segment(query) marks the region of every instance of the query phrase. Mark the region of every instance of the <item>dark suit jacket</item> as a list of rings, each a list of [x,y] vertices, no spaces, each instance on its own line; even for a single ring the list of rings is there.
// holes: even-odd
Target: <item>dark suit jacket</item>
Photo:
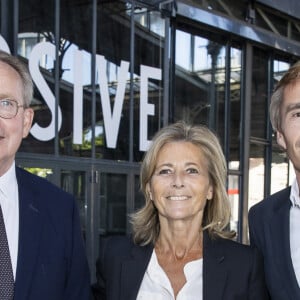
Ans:
[[[264,257],[264,262],[266,277],[266,282],[272,299],[291,300],[300,299],[300,291],[294,271],[291,258],[290,247],[290,240],[289,217],[291,203],[289,199],[290,195],[290,187],[276,193],[257,204],[252,207],[249,212],[249,222],[250,242],[260,250]]]
[[[268,299],[264,282],[264,274],[261,261],[257,251],[249,246],[243,245],[229,240],[221,239],[211,240],[206,232],[204,232],[203,282],[203,300],[243,300],[250,299],[257,300]],[[134,245],[130,237],[112,237],[102,242],[99,258],[97,262],[97,272],[98,288],[99,294],[98,299],[104,300],[132,300],[136,299],[139,289],[141,283],[151,257],[153,246],[149,245],[145,247]]]
[[[80,226],[78,211],[73,196],[63,191],[51,184],[46,180],[31,174],[21,169],[16,168],[16,173],[19,192],[19,242],[17,266],[15,285],[15,295],[14,300],[85,300],[90,298],[90,278]]]

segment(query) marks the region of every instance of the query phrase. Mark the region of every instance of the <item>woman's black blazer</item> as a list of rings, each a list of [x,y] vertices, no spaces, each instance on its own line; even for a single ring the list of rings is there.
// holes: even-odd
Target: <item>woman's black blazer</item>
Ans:
[[[217,238],[212,240],[206,231],[204,231],[203,274],[203,300],[258,300],[269,299],[265,285],[263,266],[262,260],[257,250],[248,246],[226,239]],[[97,294],[97,299],[106,300],[135,300],[141,283],[151,257],[153,249],[153,245],[143,246],[139,246],[134,244],[130,236],[114,236],[101,241],[100,252],[96,267],[97,273],[97,282],[96,286]]]

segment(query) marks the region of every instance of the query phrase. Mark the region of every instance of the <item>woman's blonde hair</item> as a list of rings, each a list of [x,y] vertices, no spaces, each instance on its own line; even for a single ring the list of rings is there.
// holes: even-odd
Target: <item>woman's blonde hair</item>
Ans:
[[[207,202],[204,213],[202,227],[203,230],[207,229],[211,237],[216,236],[227,238],[233,238],[234,232],[228,230],[228,226],[230,221],[231,209],[226,189],[226,184],[227,168],[225,158],[221,146],[217,137],[211,130],[202,125],[190,125],[181,121],[165,127],[156,133],[153,139],[149,149],[146,153],[142,162],[140,173],[140,179],[141,189],[145,198],[145,205],[139,210],[131,215],[132,232],[135,243],[144,245],[156,242],[160,231],[160,227],[157,210],[151,200],[146,188],[147,183],[149,183],[154,172],[158,154],[164,145],[171,142],[184,141],[189,142],[199,147],[207,162],[210,182],[213,188],[213,198]]]

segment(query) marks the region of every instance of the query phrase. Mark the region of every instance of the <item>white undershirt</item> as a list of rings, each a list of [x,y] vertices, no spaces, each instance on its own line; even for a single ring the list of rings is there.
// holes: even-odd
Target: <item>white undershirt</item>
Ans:
[[[174,294],[171,284],[166,274],[159,264],[154,249],[148,266],[142,281],[137,298],[137,300],[175,300]],[[186,282],[182,289],[179,292],[176,298],[176,300],[202,300],[203,280],[202,271],[203,259],[200,259],[187,263],[184,268],[184,273],[186,278]]]
[[[290,243],[291,255],[294,271],[295,272],[298,284],[300,287],[300,235],[299,231],[300,225],[300,205],[299,188],[296,180],[294,180],[293,185],[292,183],[291,190],[290,199],[292,203],[292,205],[290,209]]]
[[[0,202],[3,214],[4,221],[6,229],[7,236],[9,247],[13,270],[14,278],[16,277],[16,271],[18,251],[19,220],[19,206],[18,187],[15,170],[15,163],[13,163],[9,170],[5,174],[0,177]]]

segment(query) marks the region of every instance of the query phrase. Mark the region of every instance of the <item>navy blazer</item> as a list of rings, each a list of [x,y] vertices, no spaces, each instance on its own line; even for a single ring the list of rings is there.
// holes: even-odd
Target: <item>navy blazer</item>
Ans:
[[[291,258],[290,245],[290,237],[289,218],[291,203],[289,199],[291,188],[289,187],[270,196],[252,207],[249,212],[249,221],[250,243],[258,248],[263,253],[266,278],[266,282],[272,299],[277,300],[291,300],[300,299],[300,291],[294,271]]]
[[[256,249],[225,239],[219,239],[211,240],[205,230],[204,235],[203,280],[203,300],[243,300],[247,299],[256,300],[268,299],[267,293],[264,281],[264,273],[261,259]],[[102,241],[100,248],[100,254],[97,263],[97,282],[99,295],[97,299],[106,300],[135,300],[141,283],[151,257],[153,250],[153,245],[143,246],[145,247],[135,245],[130,237],[112,237]]]
[[[78,212],[74,197],[44,179],[29,173],[17,167],[16,171],[19,193],[19,241],[15,287],[15,293],[14,300],[83,300],[90,299],[90,276],[82,237]]]

